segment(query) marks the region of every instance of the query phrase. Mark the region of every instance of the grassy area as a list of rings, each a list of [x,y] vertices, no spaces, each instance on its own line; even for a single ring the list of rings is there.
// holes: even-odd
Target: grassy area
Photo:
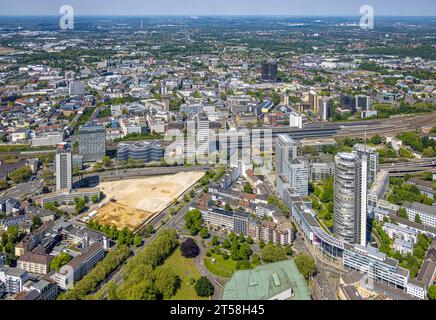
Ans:
[[[204,264],[208,271],[216,275],[221,277],[230,278],[232,275],[236,270],[236,262],[230,259],[226,260],[220,255],[217,255],[212,253],[211,257],[205,257],[204,262]],[[215,263],[211,263],[213,258],[215,258]]]
[[[193,259],[189,259],[182,256],[180,249],[176,249],[174,253],[165,261],[164,266],[169,267],[178,275],[181,280],[180,286],[177,290],[176,294],[170,299],[175,300],[189,300],[208,299],[206,298],[202,298],[197,296],[194,286],[194,284],[189,284],[190,280],[193,279],[198,280],[201,276],[201,275],[195,264]]]

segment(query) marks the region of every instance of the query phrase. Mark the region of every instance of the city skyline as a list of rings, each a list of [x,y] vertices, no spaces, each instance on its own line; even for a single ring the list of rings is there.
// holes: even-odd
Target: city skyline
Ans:
[[[189,15],[208,16],[234,15],[239,16],[249,15],[261,16],[359,16],[361,6],[368,5],[373,6],[376,16],[435,16],[436,8],[436,2],[431,0],[418,0],[412,8],[407,0],[355,0],[351,1],[341,0],[334,0],[330,1],[318,0],[303,1],[299,0],[292,1],[272,0],[268,2],[241,0],[232,1],[228,0],[219,1],[213,0],[202,1],[196,0],[190,0],[182,2],[174,0],[163,0],[148,4],[138,0],[128,0],[121,3],[112,0],[108,1],[96,0],[91,3],[80,0],[73,0],[68,3],[58,0],[41,0],[37,4],[29,0],[14,1],[8,0],[1,0],[2,9],[1,16],[28,15],[32,16],[45,15],[59,15],[59,8],[63,5],[71,5],[75,10],[75,15],[94,16],[156,16],[160,15],[171,16]]]

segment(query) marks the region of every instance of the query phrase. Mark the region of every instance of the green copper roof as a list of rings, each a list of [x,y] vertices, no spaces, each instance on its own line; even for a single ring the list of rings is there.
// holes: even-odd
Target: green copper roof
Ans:
[[[300,274],[294,261],[292,260],[286,260],[269,264],[259,266],[253,269],[247,270],[242,270],[235,272],[230,281],[223,287],[222,300],[265,300],[274,298],[278,299],[301,300],[311,300],[308,287],[304,277]],[[292,289],[292,295],[289,297],[290,289]]]

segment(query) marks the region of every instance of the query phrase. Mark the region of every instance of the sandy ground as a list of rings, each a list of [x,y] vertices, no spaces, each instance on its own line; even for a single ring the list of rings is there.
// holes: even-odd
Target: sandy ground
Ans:
[[[102,225],[114,225],[118,229],[128,228],[129,230],[134,231],[142,224],[154,216],[154,214],[150,212],[145,211],[136,209],[125,205],[113,202],[108,202],[105,206],[98,210],[98,214],[95,218],[98,223]]]
[[[174,175],[169,175],[150,177],[138,179],[130,179],[121,181],[105,182],[100,184],[101,191],[106,194],[107,198],[116,200],[119,203],[138,209],[156,213],[161,211],[167,207],[173,199],[178,197],[199,180],[205,174],[202,172],[189,172],[185,173],[178,173]]]

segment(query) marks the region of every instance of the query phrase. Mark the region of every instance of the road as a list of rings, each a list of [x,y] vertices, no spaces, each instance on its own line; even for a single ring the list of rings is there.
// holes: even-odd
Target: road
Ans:
[[[169,218],[169,220],[164,224],[160,223],[165,217],[169,216],[169,208],[165,209],[162,213],[155,217],[155,218],[149,223],[153,225],[156,232],[151,235],[150,237],[145,239],[141,247],[136,247],[132,248],[132,255],[125,261],[123,265],[140,251],[148,244],[156,238],[159,233],[163,230],[170,229],[174,229],[180,233],[185,216],[188,211],[190,206],[200,198],[201,194],[201,190],[198,190],[195,197],[175,215]],[[121,266],[98,287],[97,291],[105,284],[111,281],[115,282],[119,286],[122,282],[122,274],[123,266]],[[107,300],[107,294],[105,291],[102,298]],[[190,189],[186,191],[187,193]]]
[[[413,159],[408,162],[403,162],[384,164],[380,165],[380,168],[385,170],[389,172],[390,176],[403,176],[408,173],[431,172],[436,173],[436,157],[431,158],[421,159]]]
[[[181,172],[204,171],[208,170],[211,167],[208,165],[202,165],[200,166],[181,166],[159,167],[149,167],[129,169],[121,169],[109,170],[101,172],[89,173],[83,175],[83,179],[87,178],[92,180],[95,179],[95,182],[109,181],[125,179],[131,179],[143,177],[147,176],[160,175],[173,174]],[[75,177],[76,183],[81,177]]]

